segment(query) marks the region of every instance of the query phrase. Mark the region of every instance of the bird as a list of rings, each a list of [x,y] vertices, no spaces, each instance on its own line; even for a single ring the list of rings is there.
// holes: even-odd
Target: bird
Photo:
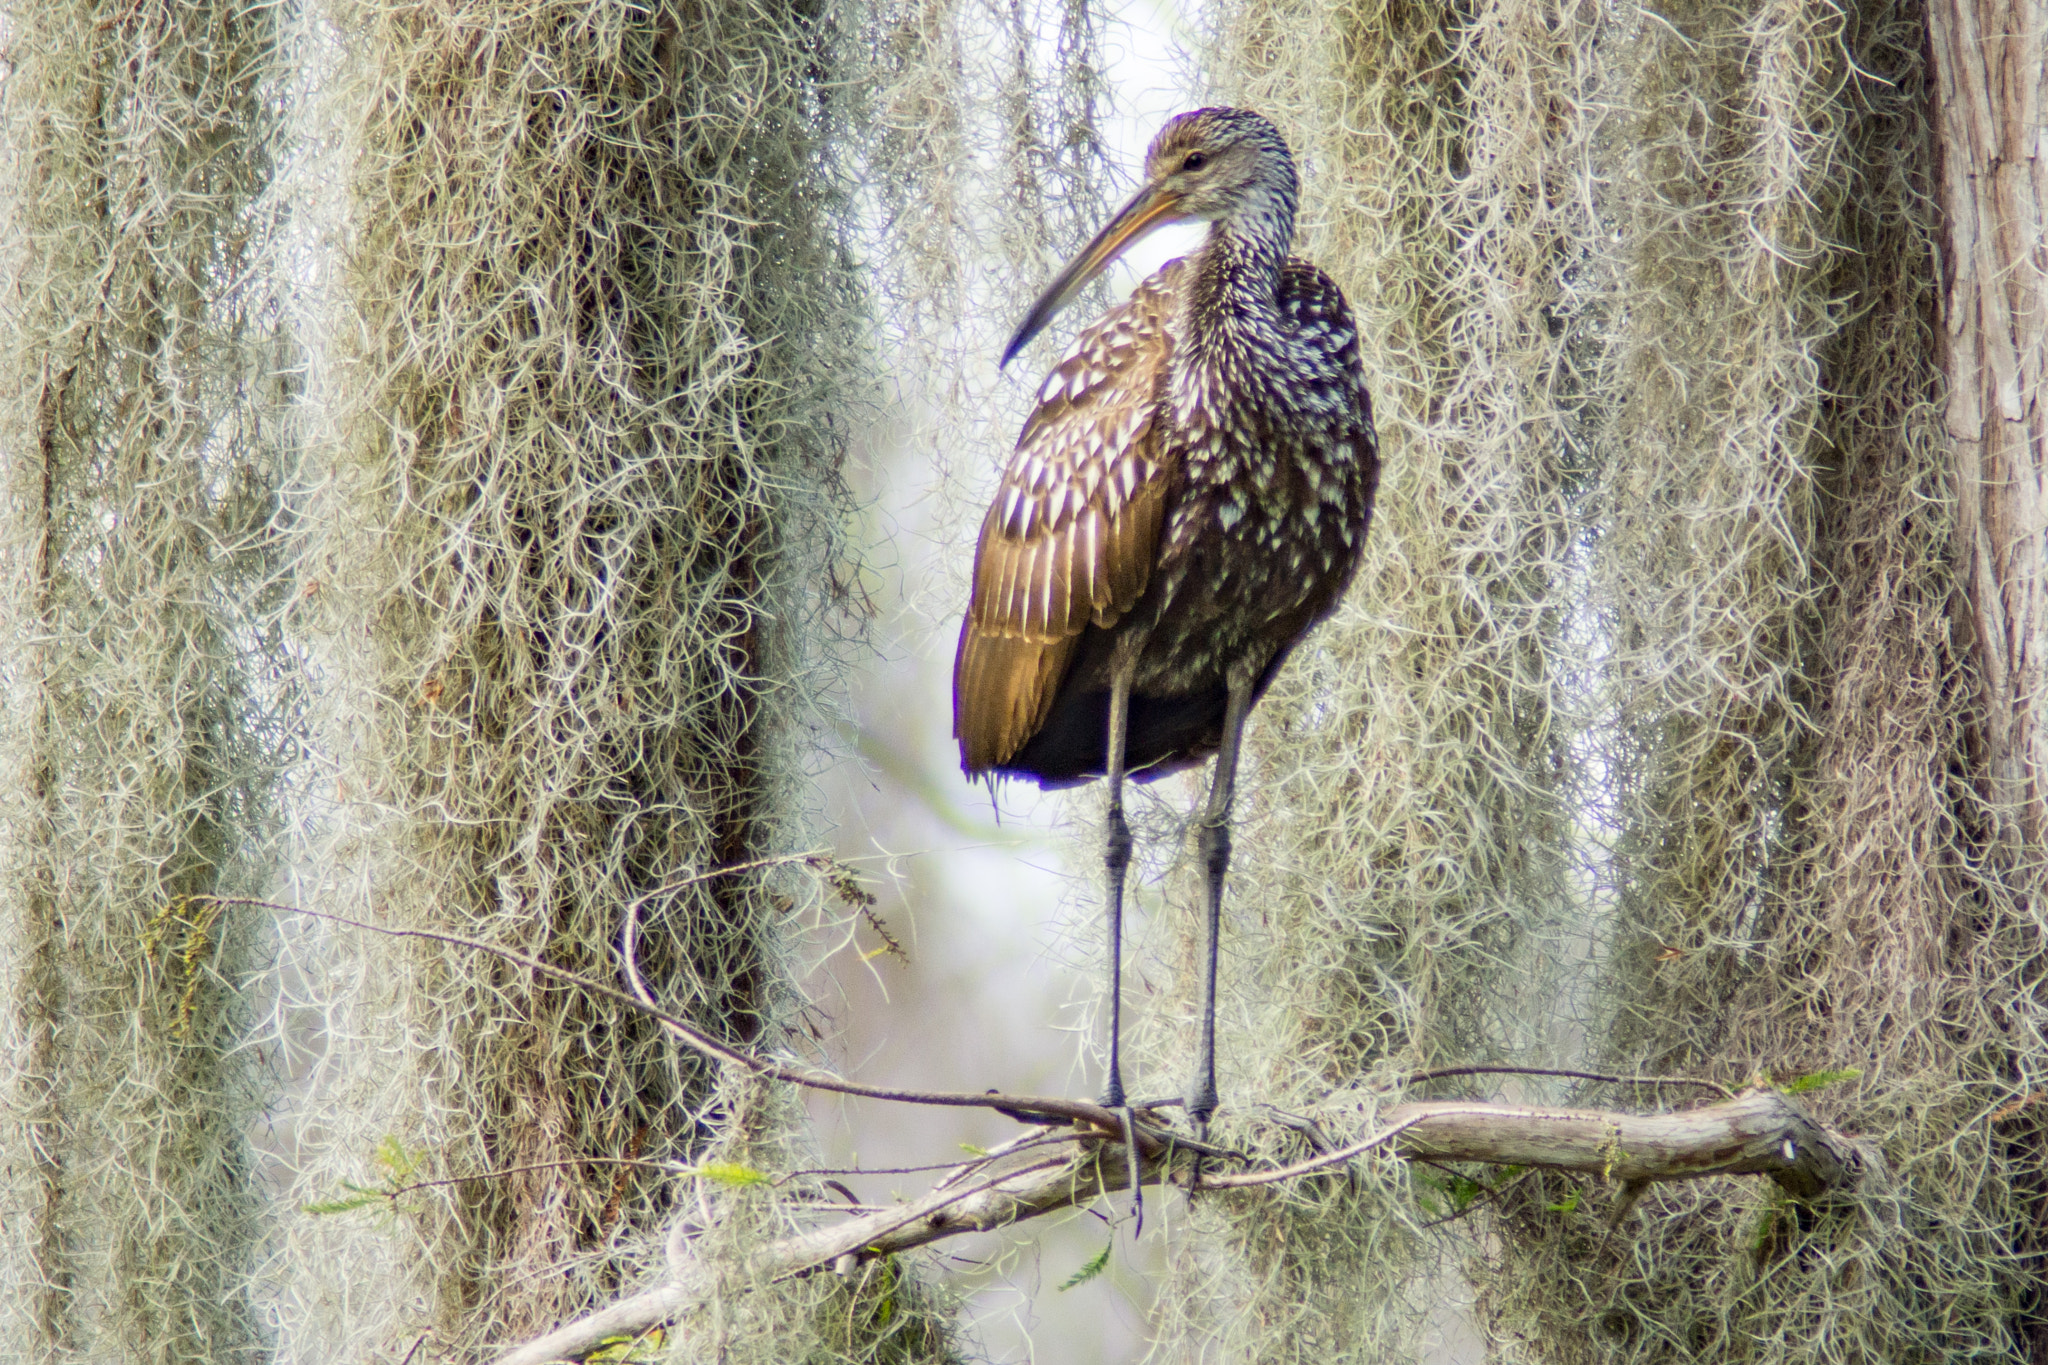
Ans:
[[[1377,487],[1380,460],[1356,324],[1342,290],[1318,267],[1290,254],[1300,186],[1292,155],[1276,125],[1252,109],[1203,108],[1173,116],[1148,146],[1142,186],[1051,282],[1026,314],[1001,356],[1005,367],[1075,295],[1136,241],[1170,222],[1208,223],[1200,246],[1159,269],[1082,333],[1044,380],[980,527],[955,663],[953,732],[968,779],[1021,778],[1051,789],[1107,779],[1104,869],[1109,949],[1109,1050],[1103,1104],[1132,1124],[1120,1065],[1122,900],[1133,844],[1122,802],[1125,778],[1142,783],[1216,759],[1197,831],[1205,884],[1204,978],[1195,1075],[1182,1101],[1200,1140],[1216,1110],[1215,997],[1223,890],[1231,852],[1229,821],[1245,721],[1293,650],[1338,604],[1360,565]]]

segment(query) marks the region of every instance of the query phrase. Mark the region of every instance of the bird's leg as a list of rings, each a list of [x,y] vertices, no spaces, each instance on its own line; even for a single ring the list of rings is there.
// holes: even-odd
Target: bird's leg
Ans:
[[[1113,673],[1108,722],[1106,773],[1108,800],[1105,869],[1109,963],[1109,1052],[1107,1082],[1102,1103],[1113,1109],[1126,1103],[1120,1068],[1120,982],[1122,899],[1134,842],[1123,810],[1123,786],[1131,669],[1117,668]]]
[[[1208,799],[1199,824],[1199,847],[1206,879],[1204,978],[1196,1074],[1185,1102],[1198,1140],[1206,1141],[1209,1119],[1218,1105],[1215,1071],[1215,1014],[1222,899],[1231,848],[1229,821],[1242,733],[1251,706],[1254,677],[1248,669],[1231,668],[1222,737]],[[1189,1189],[1199,1186],[1201,1157],[1197,1153]]]
[[[1108,1071],[1103,1104],[1119,1113],[1133,1198],[1134,1236],[1142,1231],[1143,1209],[1140,1165],[1133,1116],[1127,1104],[1120,1066],[1121,1002],[1120,998],[1122,901],[1125,881],[1134,843],[1122,808],[1130,691],[1142,638],[1133,633],[1120,643],[1112,664],[1105,770],[1108,792],[1107,834],[1105,860],[1109,962],[1109,1046]]]

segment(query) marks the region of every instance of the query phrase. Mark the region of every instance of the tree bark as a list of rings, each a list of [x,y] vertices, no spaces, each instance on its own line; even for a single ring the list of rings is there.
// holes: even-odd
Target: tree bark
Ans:
[[[2048,131],[2044,131],[2044,31],[2048,31],[2048,5],[2041,0],[1933,0],[1929,11],[1937,169],[1936,194],[1945,227],[1939,356],[1948,381],[1946,428],[1953,443],[1958,510],[1957,557],[1981,671],[1980,769],[1992,800],[2016,810],[2020,838],[2036,839],[2047,826],[2042,779],[2048,736],[2038,713],[2048,649],[2048,556],[2043,555],[2048,523],[2048,406],[2042,390],[2048,363]]]

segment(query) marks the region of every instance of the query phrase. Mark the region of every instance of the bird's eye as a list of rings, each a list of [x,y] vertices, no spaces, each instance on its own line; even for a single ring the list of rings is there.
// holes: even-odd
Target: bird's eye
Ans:
[[[1201,169],[1208,161],[1207,155],[1199,150],[1188,154],[1183,163],[1182,171],[1193,171]]]

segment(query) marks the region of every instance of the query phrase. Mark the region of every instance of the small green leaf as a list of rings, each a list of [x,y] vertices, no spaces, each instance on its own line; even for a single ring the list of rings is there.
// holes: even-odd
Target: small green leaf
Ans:
[[[349,1198],[314,1202],[302,1206],[304,1213],[316,1216],[330,1215],[350,1212],[382,1202],[385,1197],[374,1192],[364,1192]]]
[[[396,1136],[387,1134],[380,1140],[374,1154],[374,1162],[385,1171],[389,1183],[395,1186],[409,1181],[425,1163],[425,1153],[408,1153]]]
[[[1556,1213],[1568,1215],[1576,1211],[1580,1203],[1581,1193],[1578,1187],[1574,1187],[1563,1201],[1545,1206],[1547,1210]]]
[[[872,1325],[878,1328],[887,1326],[894,1318],[896,1311],[895,1293],[899,1283],[899,1274],[894,1255],[889,1255],[881,1258],[878,1264],[878,1298],[870,1319]]]
[[[1065,1292],[1098,1277],[1108,1267],[1113,1247],[1113,1243],[1105,1245],[1101,1251],[1086,1262],[1072,1275],[1058,1287],[1059,1292]]]
[[[1821,1089],[1838,1083],[1858,1079],[1862,1073],[1857,1067],[1837,1070],[1825,1070],[1809,1073],[1784,1084],[1781,1088],[1786,1094],[1799,1094]]]
[[[957,1144],[960,1149],[970,1155],[978,1158],[990,1155],[988,1149],[966,1142],[961,1142]]]
[[[348,1197],[316,1202],[301,1206],[306,1213],[318,1216],[350,1212],[395,1200],[411,1182],[412,1178],[426,1163],[426,1152],[409,1153],[395,1136],[385,1135],[372,1152],[372,1161],[383,1173],[383,1184],[373,1187],[346,1181],[339,1182],[350,1193]]]
[[[1479,1196],[1488,1192],[1492,1187],[1457,1172],[1447,1172],[1440,1175],[1424,1170],[1416,1170],[1412,1178],[1419,1184],[1441,1196],[1448,1203],[1452,1216],[1464,1214]],[[1415,1198],[1418,1205],[1432,1217],[1441,1216],[1437,1202],[1427,1195],[1417,1192]]]
[[[647,1332],[630,1336],[614,1336],[605,1338],[596,1350],[584,1358],[587,1365],[642,1365],[655,1359],[655,1354],[664,1342],[665,1333],[659,1327]]]
[[[704,1163],[688,1172],[719,1184],[734,1187],[756,1186],[770,1183],[773,1178],[765,1173],[739,1163],[713,1161]]]

